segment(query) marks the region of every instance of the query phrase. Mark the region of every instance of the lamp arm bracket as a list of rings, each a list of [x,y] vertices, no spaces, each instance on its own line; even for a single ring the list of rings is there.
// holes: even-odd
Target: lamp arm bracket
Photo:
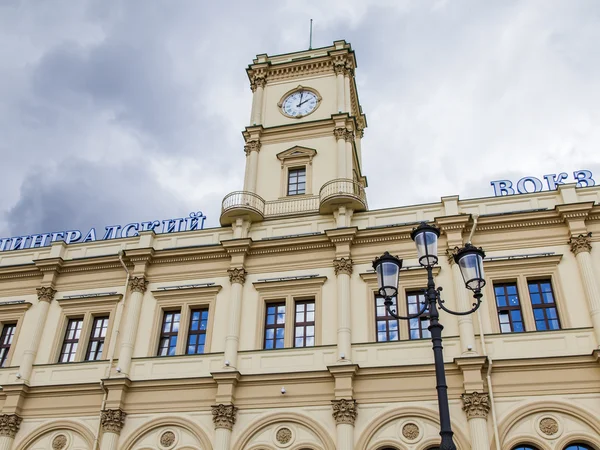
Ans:
[[[396,319],[408,320],[419,317],[426,311],[428,307],[428,303],[424,302],[422,307],[420,311],[417,313],[411,315],[405,316],[401,316],[397,314],[395,310],[392,310],[390,306],[386,307],[387,311],[390,315],[391,316]]]
[[[462,316],[469,315],[473,313],[480,307],[481,303],[481,297],[482,297],[481,293],[476,292],[474,296],[477,301],[472,305],[472,309],[462,312],[455,311],[451,310],[444,306],[445,301],[441,297],[438,290],[437,295],[437,303],[440,308],[446,312],[450,313],[450,314],[458,316]]]

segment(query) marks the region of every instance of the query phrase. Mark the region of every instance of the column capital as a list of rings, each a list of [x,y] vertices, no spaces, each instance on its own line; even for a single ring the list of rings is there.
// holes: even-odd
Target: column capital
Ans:
[[[346,128],[342,127],[338,127],[333,130],[334,137],[335,135],[336,140],[340,140],[345,139],[346,134],[348,130]]]
[[[345,129],[344,138],[346,142],[351,142],[354,140],[355,136],[355,135],[354,131]]]
[[[347,424],[354,425],[358,413],[357,410],[357,404],[356,400],[350,399],[341,399],[337,400],[332,400],[333,416],[336,421],[336,424]]]
[[[261,148],[262,144],[259,140],[248,140],[244,146],[244,151],[247,157],[253,151],[259,152]]]
[[[478,418],[482,418],[486,419],[490,409],[489,397],[487,393],[472,392],[474,393],[464,393],[461,397],[463,402],[463,406],[462,408],[465,412],[467,416],[467,419]]]
[[[577,236],[572,236],[568,242],[570,245],[572,252],[576,255],[582,252],[591,252],[591,239],[592,233],[588,232],[587,234],[581,234]]]
[[[333,63],[333,68],[336,75],[345,75],[346,71],[346,66],[345,61],[337,61]]]
[[[53,300],[55,295],[57,291],[51,287],[41,287],[36,289],[39,302],[40,301],[44,301],[49,303]]]
[[[230,283],[238,283],[243,285],[245,282],[247,273],[245,269],[243,268],[232,268],[227,271],[230,281]]]
[[[236,414],[238,410],[234,405],[228,405],[220,404],[211,406],[212,410],[213,420],[215,427],[215,429],[222,428],[232,430],[233,426],[236,421]]]
[[[458,253],[459,247],[455,246],[454,248],[448,248],[446,251],[447,258],[448,260],[448,264],[451,266],[455,264],[454,256]]]
[[[129,286],[132,292],[139,292],[143,294],[146,292],[147,288],[149,282],[145,279],[146,278],[142,276],[140,277],[134,277],[130,278],[129,282]]]
[[[121,431],[124,425],[126,414],[123,410],[119,409],[109,409],[101,411],[101,423],[102,431],[111,433],[120,434]]]
[[[263,88],[266,86],[267,81],[266,76],[266,74],[258,74],[253,76],[251,80],[251,84],[250,84],[252,92],[255,92],[258,87]]]
[[[344,274],[351,275],[353,271],[353,263],[352,259],[348,258],[342,258],[336,259],[333,260],[334,270],[336,275],[340,274]]]
[[[5,436],[14,439],[19,430],[22,419],[19,415],[15,414],[0,414],[0,436]]]

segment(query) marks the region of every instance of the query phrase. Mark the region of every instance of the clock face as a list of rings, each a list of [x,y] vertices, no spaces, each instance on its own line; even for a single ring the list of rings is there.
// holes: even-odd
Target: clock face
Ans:
[[[281,107],[284,114],[291,117],[299,118],[307,115],[311,113],[316,109],[319,100],[314,92],[306,90],[298,90],[287,96],[283,102]]]

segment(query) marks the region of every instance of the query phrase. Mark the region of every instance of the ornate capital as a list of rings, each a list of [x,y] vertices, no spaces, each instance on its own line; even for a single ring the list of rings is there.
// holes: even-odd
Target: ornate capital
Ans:
[[[129,286],[132,292],[136,292],[145,293],[149,282],[144,278],[146,277],[132,277],[129,282]]]
[[[57,291],[54,289],[50,287],[41,287],[36,289],[39,302],[40,301],[51,302],[54,298],[55,295]]]
[[[338,400],[332,400],[333,416],[336,420],[336,424],[347,424],[354,425],[357,414],[357,404],[356,400],[351,400],[342,399]]]
[[[355,137],[355,133],[354,132],[350,130],[346,130],[344,136],[345,141],[350,142],[352,142],[353,141]]]
[[[446,250],[447,260],[448,258],[448,264],[451,266],[456,263],[455,262],[454,257],[457,253],[459,249],[459,248],[455,246],[455,247],[450,249],[450,248]]]
[[[339,62],[335,62],[333,67],[336,75],[345,75],[346,71],[346,64],[342,61],[337,61]]]
[[[108,410],[103,410],[101,413],[101,426],[103,432],[109,432],[117,434],[121,434],[120,433],[124,425],[126,414],[123,410],[119,409],[110,409]]]
[[[267,76],[255,75],[252,79],[251,84],[251,88],[252,92],[255,92],[258,87],[264,88],[267,82],[266,77]]]
[[[482,393],[475,392],[468,394],[469,393],[462,394],[463,410],[466,414],[468,419],[475,418],[487,418],[490,408],[489,397],[487,393]]]
[[[230,283],[235,283],[244,284],[245,282],[247,272],[242,268],[234,268],[227,271],[229,275]]]
[[[15,414],[0,414],[0,436],[4,436],[9,437],[13,439],[19,430],[22,419],[21,417]]]
[[[358,128],[357,131],[357,135],[361,140],[364,136],[364,128]]]
[[[334,270],[336,275],[341,274],[346,274],[351,275],[353,271],[353,261],[349,258],[341,258],[333,260]]]
[[[336,140],[345,139],[346,134],[348,130],[345,128],[335,128],[333,131]]]
[[[585,235],[583,233],[576,237],[574,236],[571,237],[568,243],[570,244],[571,250],[575,255],[579,254],[581,252],[591,252],[591,239],[592,233],[590,232]]]
[[[238,408],[232,405],[218,404],[220,405],[213,405],[212,408],[213,420],[215,427],[215,429],[219,428],[223,428],[231,430],[236,421],[236,415]]]
[[[262,143],[258,140],[250,140],[245,144],[244,149],[245,152],[247,156],[253,151],[259,152],[261,148]]]

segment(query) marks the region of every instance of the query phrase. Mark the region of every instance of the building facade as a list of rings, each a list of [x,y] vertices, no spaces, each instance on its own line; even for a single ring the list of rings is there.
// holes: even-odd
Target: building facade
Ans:
[[[0,450],[74,449],[133,450],[302,450],[424,450],[437,448],[439,427],[434,367],[426,315],[408,322],[393,320],[382,306],[371,262],[385,250],[404,259],[396,305],[399,313],[413,312],[422,300],[427,275],[417,262],[411,231],[422,220],[441,228],[436,279],[448,307],[464,311],[473,303],[451,255],[468,240],[485,249],[486,284],[482,307],[473,316],[440,315],[444,327],[444,353],[454,437],[458,449],[600,449],[600,231],[600,187],[559,186],[556,191],[468,200],[452,196],[435,203],[378,210],[368,210],[360,144],[367,125],[355,83],[356,58],[350,44],[338,40],[329,47],[276,56],[258,55],[247,70],[254,96],[249,125],[244,129],[246,170],[243,189],[224,197],[219,228],[162,234],[147,230],[120,239],[67,245],[63,242],[0,253]]]

